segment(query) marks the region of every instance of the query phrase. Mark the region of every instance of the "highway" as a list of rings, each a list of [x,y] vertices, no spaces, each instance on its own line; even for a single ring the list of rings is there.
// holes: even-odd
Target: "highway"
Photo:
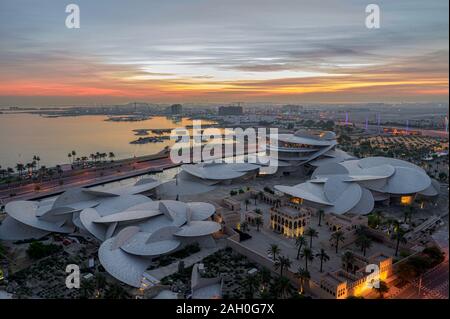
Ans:
[[[110,182],[135,176],[145,174],[152,170],[160,170],[175,167],[169,157],[154,160],[142,161],[137,160],[128,162],[119,167],[115,165],[111,167],[105,167],[96,169],[78,170],[72,175],[64,176],[61,179],[56,177],[51,180],[47,180],[40,183],[38,182],[29,183],[18,187],[0,190],[0,200],[3,205],[13,200],[27,200],[40,197],[51,196],[72,187],[81,187],[92,186],[98,184]],[[36,191],[35,188],[37,184],[41,188]],[[15,196],[10,196],[10,192],[16,194]],[[59,182],[62,181],[62,186]]]

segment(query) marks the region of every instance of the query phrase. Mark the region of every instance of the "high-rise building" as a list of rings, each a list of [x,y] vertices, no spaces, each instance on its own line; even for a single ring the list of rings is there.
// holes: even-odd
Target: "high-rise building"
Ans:
[[[173,115],[178,115],[182,114],[182,105],[180,104],[174,104],[170,106],[170,113]]]
[[[240,106],[221,106],[218,111],[218,115],[222,116],[233,115],[242,115],[243,113],[243,108]]]

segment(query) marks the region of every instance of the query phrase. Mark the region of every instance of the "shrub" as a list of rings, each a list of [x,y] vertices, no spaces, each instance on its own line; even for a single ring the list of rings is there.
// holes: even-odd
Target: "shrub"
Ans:
[[[43,242],[36,241],[32,241],[34,242],[31,242],[26,252],[29,257],[33,259],[38,259],[46,257],[58,252],[62,250],[62,247],[58,245],[52,244],[48,244],[48,245],[41,243]]]

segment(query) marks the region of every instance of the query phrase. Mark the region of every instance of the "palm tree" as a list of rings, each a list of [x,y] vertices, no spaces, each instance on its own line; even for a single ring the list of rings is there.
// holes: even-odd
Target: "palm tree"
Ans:
[[[308,270],[308,261],[313,261],[314,257],[312,250],[306,247],[305,247],[302,252],[301,255],[302,258],[305,258],[305,270]]]
[[[279,246],[275,244],[271,244],[268,250],[268,253],[271,254],[274,261],[276,260],[276,255],[280,253],[281,251],[282,250],[278,247]]]
[[[291,260],[287,257],[281,256],[279,256],[275,262],[274,266],[275,270],[280,269],[280,276],[283,276],[283,271],[285,268],[289,268],[292,264]]]
[[[310,249],[312,249],[312,245],[313,239],[314,237],[318,237],[319,233],[314,229],[310,227],[305,231],[305,235],[310,237]]]
[[[397,241],[396,242],[395,256],[398,256],[398,254],[400,243],[404,243],[404,245],[407,241],[405,237],[406,232],[401,228],[398,222],[394,225],[394,233],[393,231],[392,238]]]
[[[50,180],[51,180],[54,174],[55,173],[53,169],[49,169],[47,173],[50,178]]]
[[[47,169],[45,165],[44,165],[40,167],[39,170],[39,176],[41,183],[43,178],[47,173]]]
[[[321,225],[321,220],[324,213],[324,210],[323,209],[319,209],[318,212],[318,219],[319,217],[318,223],[319,228]]]
[[[72,163],[72,154],[70,153],[68,153],[67,157],[69,158],[69,162]]]
[[[306,238],[305,240],[304,236],[300,236],[296,238],[296,240],[295,244],[297,248],[297,254],[296,258],[298,261],[302,247],[306,245]]]
[[[248,206],[250,203],[249,199],[245,199],[245,203],[246,211],[248,210]]]
[[[322,247],[320,251],[320,252],[316,254],[317,255],[315,256],[320,258],[320,272],[323,272],[323,262],[325,262],[329,260],[330,258],[326,253],[324,249]]]
[[[297,273],[296,271],[295,276],[299,279],[300,283],[300,294],[303,294],[304,290],[305,284],[311,277],[309,271],[299,267]]]
[[[272,278],[271,271],[266,268],[262,268],[260,272],[260,277],[262,284],[269,284]]]
[[[254,293],[257,288],[258,288],[260,284],[260,280],[259,276],[253,275],[247,275],[245,279],[244,279],[242,283],[245,288],[245,292],[246,298],[251,299],[254,297]]]
[[[97,273],[95,277],[95,282],[97,290],[98,289],[102,289],[106,286],[107,280],[106,282],[106,277],[102,274],[101,273]]]
[[[375,216],[376,216],[377,224],[378,226],[381,222],[383,217],[383,213],[380,211],[378,210],[374,212]]]
[[[33,157],[33,161],[37,162],[38,167],[39,169],[40,157],[36,155],[35,155]]]
[[[350,267],[349,266],[349,265],[353,265],[355,258],[353,253],[349,251],[346,251],[342,257],[342,261],[346,266],[346,271],[348,272]]]
[[[254,205],[257,206],[257,202],[258,196],[257,194],[253,194],[252,197],[254,200]]]
[[[32,174],[33,170],[33,165],[32,163],[28,163],[27,162],[26,167],[28,170],[28,174]]]
[[[81,291],[80,297],[84,299],[89,299],[92,295],[95,289],[93,281],[89,280],[90,281],[81,281],[80,287],[80,291]]]
[[[363,253],[363,256],[367,255],[366,254],[366,250],[370,248],[372,245],[372,240],[368,237],[364,235],[362,235],[357,238],[355,242],[355,245],[360,248]]]
[[[240,226],[240,230],[243,232],[247,232],[249,228],[248,224],[249,223],[245,221],[241,223]]]
[[[263,219],[261,217],[257,217],[256,219],[255,217],[255,224],[257,228],[258,233],[260,229],[260,225],[261,227],[263,224]]]
[[[128,297],[129,297],[128,293],[125,291],[126,290],[116,283],[115,283],[110,286],[110,288],[106,291],[105,298],[108,299],[124,299]]]
[[[60,179],[61,179],[62,175],[63,175],[63,171],[61,165],[56,165],[56,169]]]
[[[113,152],[109,152],[108,158],[109,157],[111,161],[112,162],[115,157],[115,154]]]
[[[379,298],[384,298],[384,294],[388,292],[389,290],[389,288],[387,284],[383,281],[379,280],[378,283],[373,285],[372,288],[373,289],[379,294]]]
[[[282,299],[287,297],[291,288],[291,285],[289,279],[285,277],[280,277],[278,278],[277,278],[274,287],[275,285],[276,297],[277,297]]]
[[[335,249],[337,255],[338,251],[339,242],[343,242],[345,239],[344,233],[340,230],[335,232],[331,235],[331,239],[330,240],[334,242],[335,246]]]

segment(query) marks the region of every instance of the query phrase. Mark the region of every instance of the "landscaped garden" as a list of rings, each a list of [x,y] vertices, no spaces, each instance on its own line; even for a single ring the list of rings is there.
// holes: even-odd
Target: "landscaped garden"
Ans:
[[[287,278],[273,274],[268,270],[253,263],[244,256],[235,252],[230,248],[225,248],[201,260],[205,267],[205,272],[202,276],[208,278],[219,277],[223,278],[222,294],[224,299],[261,298],[295,298],[300,296]],[[176,273],[166,277],[161,280],[161,284],[172,286],[173,290],[180,292],[186,296],[190,294],[192,267],[178,269],[180,270]],[[251,269],[255,273],[248,274]]]

